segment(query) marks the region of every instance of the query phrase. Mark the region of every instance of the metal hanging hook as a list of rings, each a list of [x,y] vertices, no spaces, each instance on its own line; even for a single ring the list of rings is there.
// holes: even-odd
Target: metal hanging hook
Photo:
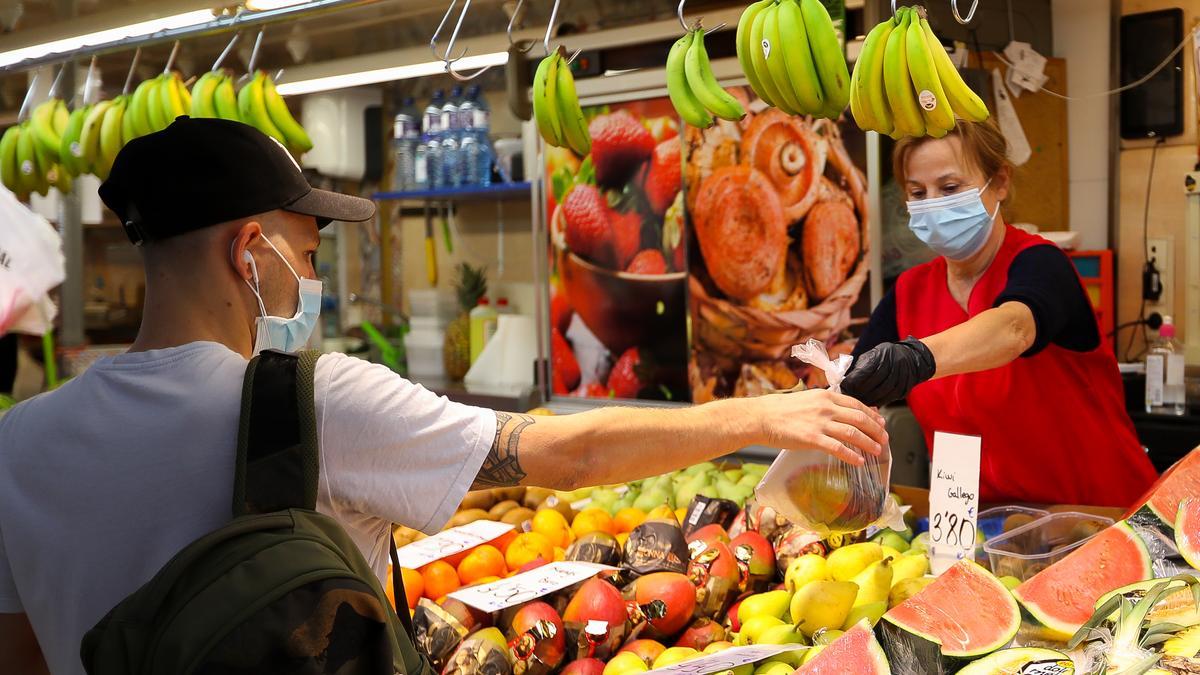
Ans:
[[[525,46],[519,46],[513,39],[512,34],[516,23],[520,17],[524,0],[518,0],[517,4],[510,18],[506,31],[510,47],[510,49],[515,49],[520,53],[528,53],[535,45],[537,41],[524,40]]]
[[[55,98],[58,91],[61,80],[67,68],[66,63],[59,69],[58,73],[52,83],[48,93],[48,98]]]
[[[691,27],[687,23],[683,14],[683,10],[687,0],[680,0],[680,1],[677,7],[677,16],[681,25],[685,31],[690,31]],[[705,35],[724,28],[727,24],[724,22],[715,27],[705,31]],[[698,20],[695,25],[700,26],[700,21]]]
[[[965,18],[960,15],[957,5],[957,0],[950,0],[953,15],[957,22],[965,26],[973,19],[979,4],[979,0],[974,0]]]
[[[451,13],[457,4],[457,0],[452,0],[429,42],[431,51],[435,57],[439,60],[445,61],[449,64],[462,58],[466,53],[466,48],[464,48],[462,54],[454,58],[450,58],[451,51],[449,47],[444,54],[439,54],[436,44],[442,30]],[[470,4],[470,0],[465,0],[465,4],[459,16],[450,44],[452,46],[467,10]]]
[[[895,17],[897,13],[897,0],[891,0],[891,12],[893,17]]]
[[[126,79],[122,91],[123,94],[128,94],[131,88],[134,75],[140,59],[141,51],[141,47],[135,48],[135,50]]]
[[[255,41],[248,64],[247,72],[252,75],[256,68],[265,32],[265,29],[260,29]]]
[[[560,0],[555,0],[552,9],[545,34],[543,44],[546,56],[549,56],[551,52],[550,45],[550,39],[556,23],[557,15],[560,3]],[[572,63],[582,50],[580,49],[575,51],[570,57],[567,62],[568,64]]]
[[[215,61],[211,69],[210,70],[214,71],[218,70],[223,62],[232,51],[238,42],[241,36],[241,32],[235,32],[232,38],[225,49],[221,53]]]
[[[40,76],[40,72],[35,70],[27,91],[17,116],[17,122],[19,123],[27,119],[37,85]]]
[[[181,46],[181,41],[176,40],[173,46],[163,71],[163,75],[169,74],[173,66]]]
[[[99,88],[95,83],[98,76],[97,69],[97,56],[93,55],[83,84],[81,101],[82,105],[89,105],[95,102],[94,100],[99,94]]]
[[[491,69],[492,65],[483,66],[470,75],[464,75],[457,72],[453,69],[453,63],[464,57],[467,53],[467,48],[463,48],[462,53],[454,59],[448,58],[454,51],[454,46],[457,40],[463,22],[471,4],[471,0],[464,0],[464,4],[446,47],[446,54],[442,59],[445,63],[446,72],[457,81],[464,82],[472,80]],[[456,4],[457,0],[452,0],[451,9]],[[434,42],[437,38],[437,33],[434,34]]]

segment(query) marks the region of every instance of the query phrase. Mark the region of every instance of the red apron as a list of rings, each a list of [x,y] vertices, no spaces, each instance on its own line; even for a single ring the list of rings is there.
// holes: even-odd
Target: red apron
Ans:
[[[1051,344],[1034,356],[1019,358],[1005,366],[980,372],[945,377],[920,384],[909,394],[908,403],[925,433],[931,453],[934,430],[982,436],[980,496],[982,502],[1024,502],[1128,506],[1156,479],[1156,473],[1140,444],[1124,405],[1123,387],[1114,355],[1103,344],[1090,352],[1076,352]],[[948,289],[946,260],[942,257],[902,273],[895,286],[898,335],[922,338],[942,332],[989,309],[1006,285],[1008,270],[1015,256],[1028,247],[1051,244],[1046,240],[1009,226],[998,254],[970,294],[967,313],[955,300]]]

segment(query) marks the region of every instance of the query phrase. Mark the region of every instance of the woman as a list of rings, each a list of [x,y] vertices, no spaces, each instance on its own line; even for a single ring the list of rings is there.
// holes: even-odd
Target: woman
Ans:
[[[1123,389],[1114,355],[1102,340],[1094,312],[1070,259],[1047,240],[1007,225],[998,213],[1008,194],[1013,167],[1006,157],[1006,142],[994,124],[960,123],[945,138],[905,138],[897,143],[893,158],[895,175],[909,201],[910,229],[940,257],[902,273],[893,289],[876,308],[854,352],[855,364],[841,388],[872,406],[906,398],[931,447],[934,431],[981,435],[980,499],[985,502],[1013,501],[1128,506],[1155,480],[1155,471],[1141,447],[1124,406]]]

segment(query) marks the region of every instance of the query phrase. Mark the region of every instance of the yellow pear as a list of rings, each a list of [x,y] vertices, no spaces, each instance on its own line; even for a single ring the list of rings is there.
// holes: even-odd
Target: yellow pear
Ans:
[[[935,577],[921,577],[906,579],[896,583],[889,592],[888,601],[889,608],[899,605],[918,593],[935,580]]]
[[[871,564],[856,576],[853,580],[859,587],[859,591],[853,606],[858,607],[863,605],[882,602],[886,603],[892,584],[893,571],[892,566],[892,558],[885,558]]]
[[[802,665],[805,665],[812,661],[821,651],[825,649],[827,645],[819,644],[820,645],[815,645],[806,651],[802,660]]]
[[[740,630],[736,635],[733,643],[737,646],[741,646],[753,644],[757,644],[760,635],[767,630],[775,627],[788,625],[783,620],[776,616],[766,615],[758,615],[747,620],[740,625]]]
[[[700,655],[700,652],[692,648],[686,647],[670,647],[663,651],[654,661],[653,668],[656,669],[691,659]]]
[[[787,614],[791,595],[787,590],[776,590],[749,596],[742,601],[738,608],[738,616],[739,624],[743,624],[751,618],[763,615],[773,616],[782,618]]]
[[[892,585],[894,586],[902,580],[916,578],[923,576],[929,571],[929,564],[928,559],[923,555],[905,555],[892,561]]]
[[[868,619],[869,623],[874,626],[888,609],[888,604],[886,600],[876,602],[854,606],[840,630],[847,631],[864,618]]]
[[[602,675],[626,675],[645,672],[649,670],[643,659],[633,652],[620,652],[607,662],[602,672]]]
[[[881,545],[881,548],[884,558],[891,558],[894,560],[898,559],[903,556],[901,552],[897,549],[887,545]]]
[[[859,589],[856,583],[848,581],[817,581],[804,586],[793,596],[790,608],[792,621],[806,636],[810,636],[818,630],[824,628],[841,628],[852,608]]]
[[[863,542],[836,549],[827,556],[827,563],[831,579],[838,581],[850,581],[869,565],[884,558],[882,547],[878,543],[870,542]]]
[[[831,579],[826,559],[819,555],[810,553],[800,556],[790,563],[785,573],[785,586],[788,591],[793,593],[801,587],[812,581]]]

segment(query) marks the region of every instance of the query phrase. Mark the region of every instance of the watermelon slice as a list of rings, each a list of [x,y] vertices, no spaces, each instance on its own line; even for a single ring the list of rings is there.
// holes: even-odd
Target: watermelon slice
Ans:
[[[998,651],[974,662],[959,671],[957,675],[1019,675],[1027,673],[1039,673],[1065,675],[1073,675],[1075,670],[1072,658],[1058,651],[1042,648],[1011,648]]]
[[[906,601],[885,614],[881,623],[885,651],[898,672],[930,672],[933,664],[939,664],[949,673],[964,660],[970,660],[994,652],[1011,642],[1020,628],[1020,613],[1018,605],[1007,588],[985,569],[972,561],[964,560],[947,570],[934,582]]]
[[[1200,493],[1200,448],[1197,448],[1173,465],[1155,482],[1144,496],[1127,515],[1127,519],[1139,524],[1155,521],[1159,526],[1168,530],[1172,529],[1181,503],[1185,499]]]
[[[810,661],[794,672],[794,675],[842,675],[849,673],[868,675],[890,675],[891,671],[886,655],[876,640],[870,624],[867,619],[863,619],[843,635],[826,647]]]
[[[1179,507],[1174,528],[1174,537],[1177,548],[1180,554],[1190,566],[1196,569],[1200,569],[1200,499],[1187,498],[1183,500]]]
[[[1096,600],[1103,594],[1116,588],[1152,577],[1151,558],[1143,541],[1126,521],[1120,521],[1096,535],[1064,558],[1018,586],[1013,593],[1028,613],[1047,630],[1047,636],[1065,642],[1092,616]]]

